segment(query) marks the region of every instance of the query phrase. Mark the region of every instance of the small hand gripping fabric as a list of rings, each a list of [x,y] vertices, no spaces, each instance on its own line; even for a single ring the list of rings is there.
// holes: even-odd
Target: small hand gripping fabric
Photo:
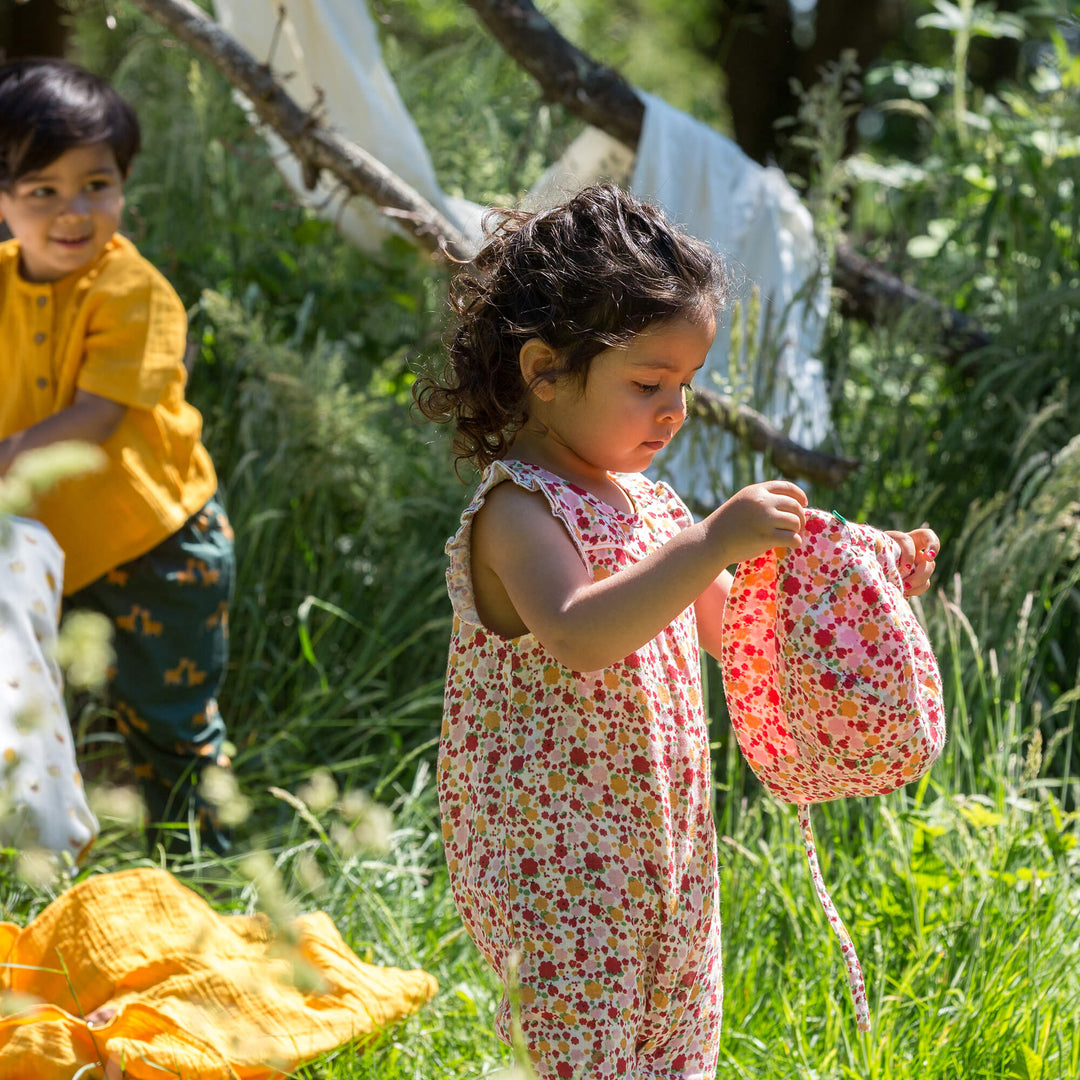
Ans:
[[[879,530],[845,521],[840,515],[809,508],[801,549],[768,553],[739,565],[725,609],[721,661],[727,704],[740,749],[762,783],[777,799],[796,804],[814,886],[841,944],[860,1031],[871,1027],[863,977],[853,944],[829,896],[818,864],[808,805],[843,797],[883,795],[921,777],[929,770],[945,743],[945,726],[940,673],[928,639],[906,599],[899,567],[900,545]]]

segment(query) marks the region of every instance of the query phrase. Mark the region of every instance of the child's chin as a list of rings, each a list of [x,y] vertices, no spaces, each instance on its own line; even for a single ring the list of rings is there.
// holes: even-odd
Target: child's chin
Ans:
[[[89,244],[80,246],[60,247],[57,252],[57,257],[53,259],[55,276],[66,276],[89,267],[103,250],[103,246]]]

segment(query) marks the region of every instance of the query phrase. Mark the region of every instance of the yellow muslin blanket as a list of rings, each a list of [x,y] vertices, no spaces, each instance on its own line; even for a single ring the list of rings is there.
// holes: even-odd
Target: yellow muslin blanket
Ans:
[[[164,870],[138,869],[91,877],[68,889],[25,927],[0,922],[0,1077],[11,1080],[109,1080],[268,1080],[321,1053],[369,1036],[430,1000],[438,986],[429,973],[363,964],[345,944],[328,916],[321,912],[300,916],[280,935],[263,916],[221,915]]]

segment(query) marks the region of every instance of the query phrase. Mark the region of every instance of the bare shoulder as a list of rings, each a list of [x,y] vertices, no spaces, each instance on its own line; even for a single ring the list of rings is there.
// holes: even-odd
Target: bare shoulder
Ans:
[[[545,497],[541,493],[528,490],[508,480],[498,484],[487,493],[483,506],[477,511],[473,522],[472,549],[474,562],[485,566],[502,560],[498,556],[518,550],[539,532],[549,537],[551,528],[564,531],[553,515]]]
[[[487,629],[507,638],[513,638],[529,632],[529,627],[518,612],[509,592],[527,581],[536,551],[529,546],[546,527],[545,517],[551,522],[552,516],[542,495],[528,491],[511,482],[504,482],[491,489],[474,518],[471,537],[471,563],[474,598],[479,619]]]

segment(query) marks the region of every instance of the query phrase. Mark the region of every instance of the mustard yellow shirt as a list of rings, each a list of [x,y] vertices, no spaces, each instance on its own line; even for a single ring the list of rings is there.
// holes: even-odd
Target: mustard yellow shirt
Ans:
[[[48,527],[66,555],[64,594],[72,593],[115,567],[146,552],[180,528],[213,494],[218,484],[211,459],[201,441],[202,417],[185,399],[186,312],[168,281],[118,233],[91,266],[52,283],[30,283],[20,277],[18,240],[0,243],[0,438],[8,437],[71,405],[77,388],[128,406],[124,419],[103,446],[109,460],[105,471],[66,480],[39,502],[35,516]]]

